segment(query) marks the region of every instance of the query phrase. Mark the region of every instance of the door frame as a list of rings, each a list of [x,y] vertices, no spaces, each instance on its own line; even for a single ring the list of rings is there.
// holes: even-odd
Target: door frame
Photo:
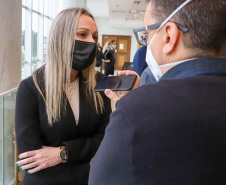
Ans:
[[[128,48],[127,52],[128,50],[127,56],[128,54],[128,59],[126,60],[129,60],[124,62],[129,62],[131,57],[131,42],[132,38],[131,35],[114,35],[102,34],[102,47],[104,46],[106,42],[105,39],[106,41],[106,36],[109,37],[114,37],[114,39],[111,39],[116,41],[117,49],[118,50],[119,46],[119,42],[117,41],[121,38],[119,37],[126,37],[130,38],[127,40],[129,41],[128,44]],[[116,54],[116,58],[115,60],[117,65],[117,54],[118,52]],[[117,69],[117,66],[115,66],[115,70],[120,70],[122,69]]]

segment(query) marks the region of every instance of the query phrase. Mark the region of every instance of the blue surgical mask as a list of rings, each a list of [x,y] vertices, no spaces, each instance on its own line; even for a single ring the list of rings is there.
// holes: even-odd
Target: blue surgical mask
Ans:
[[[169,17],[165,19],[156,32],[151,39],[147,47],[146,60],[146,61],[156,80],[156,81],[160,81],[159,80],[162,76],[163,75],[160,68],[179,64],[185,62],[186,60],[163,65],[158,65],[158,64],[154,57],[150,48],[150,46],[154,38],[159,31],[173,16],[182,8],[192,0],[187,0],[177,8]]]

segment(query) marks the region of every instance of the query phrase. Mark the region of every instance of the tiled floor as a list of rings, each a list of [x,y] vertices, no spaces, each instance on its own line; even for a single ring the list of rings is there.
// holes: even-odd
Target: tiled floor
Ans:
[[[114,76],[116,76],[118,71],[121,71],[119,70],[114,70]],[[99,67],[95,67],[96,72],[97,71],[100,71],[100,68]],[[104,73],[104,68],[102,71],[103,75]]]

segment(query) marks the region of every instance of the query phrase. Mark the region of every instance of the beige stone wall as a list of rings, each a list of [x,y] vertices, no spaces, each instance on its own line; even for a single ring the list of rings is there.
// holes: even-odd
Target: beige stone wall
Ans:
[[[21,80],[21,42],[22,8],[22,0],[0,0],[0,93],[2,93],[13,88],[17,87],[19,83]]]

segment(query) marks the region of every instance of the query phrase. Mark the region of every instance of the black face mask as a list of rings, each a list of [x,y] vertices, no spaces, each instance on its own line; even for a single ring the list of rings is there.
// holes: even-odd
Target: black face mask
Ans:
[[[75,70],[82,70],[88,67],[93,63],[96,56],[96,43],[92,42],[87,42],[76,40],[74,40],[74,48],[72,62],[72,68]]]

